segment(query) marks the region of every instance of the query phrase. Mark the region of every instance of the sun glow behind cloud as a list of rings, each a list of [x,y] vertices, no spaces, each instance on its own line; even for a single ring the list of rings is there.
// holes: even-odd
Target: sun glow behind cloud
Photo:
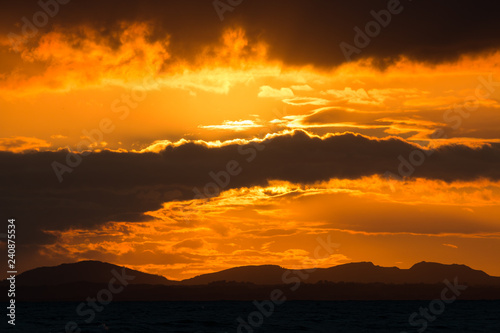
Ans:
[[[250,41],[242,28],[228,28],[216,44],[200,46],[199,53],[191,63],[169,49],[170,35],[155,41],[150,41],[151,26],[145,23],[123,23],[123,31],[113,36],[120,46],[113,45],[110,39],[98,38],[98,32],[86,26],[71,30],[56,30],[41,36],[36,46],[25,46],[18,58],[18,68],[22,69],[24,64],[34,64],[33,72],[13,71],[0,79],[0,95],[12,105],[26,106],[23,98],[46,100],[50,95],[58,94],[58,109],[38,103],[38,108],[51,108],[49,112],[57,121],[76,97],[94,89],[102,90],[102,97],[94,102],[102,105],[102,111],[89,113],[97,123],[110,108],[110,100],[121,96],[132,89],[149,91],[147,99],[139,104],[137,111],[147,108],[140,120],[153,117],[157,118],[168,109],[164,122],[148,123],[148,129],[160,133],[159,125],[169,128],[183,128],[184,132],[175,135],[190,135],[206,139],[222,135],[228,130],[248,136],[255,135],[251,130],[257,128],[247,120],[249,113],[259,114],[265,124],[279,130],[279,126],[308,129],[318,133],[337,128],[357,128],[361,133],[379,136],[397,135],[419,141],[426,140],[438,128],[450,126],[442,119],[445,110],[464,104],[467,97],[475,92],[478,76],[493,72],[498,74],[499,52],[480,57],[464,57],[456,62],[430,66],[413,62],[403,58],[383,71],[374,67],[369,59],[344,64],[331,70],[317,69],[310,66],[293,67],[269,58],[266,43],[262,41]],[[493,134],[482,136],[475,128],[486,118],[496,113],[499,107],[497,91],[490,96],[477,101],[481,117],[467,117],[452,136],[490,139]],[[61,147],[78,143],[74,133],[83,127],[77,123],[69,138],[60,142],[51,142],[49,137],[57,134],[54,129],[38,130],[37,138]],[[279,108],[280,102],[289,105],[289,117],[273,118],[271,109]],[[194,119],[208,103],[212,107],[211,121],[205,116]],[[116,143],[129,140],[114,133],[109,147],[120,148]],[[191,97],[182,101],[175,97],[176,90],[186,91]],[[181,108],[190,116],[181,120],[173,115]],[[16,120],[16,116],[10,115],[2,120],[9,124]],[[65,102],[64,93],[74,95]],[[147,137],[145,132],[134,134]],[[498,126],[495,116],[493,125]],[[126,123],[128,131],[131,125]],[[245,100],[244,106],[239,102]]]

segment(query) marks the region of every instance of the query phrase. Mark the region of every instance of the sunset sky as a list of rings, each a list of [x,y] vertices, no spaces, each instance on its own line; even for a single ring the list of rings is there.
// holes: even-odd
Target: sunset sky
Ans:
[[[273,264],[288,268],[327,267],[349,262],[370,261],[377,265],[407,268],[420,261],[464,264],[500,277],[500,34],[500,22],[492,1],[411,0],[369,1],[259,1],[114,1],[51,0],[45,10],[35,1],[5,1],[0,16],[0,201],[2,220],[16,217],[19,270],[89,259],[105,261],[178,280],[235,266]],[[338,245],[334,251],[314,254],[319,243],[328,240]],[[478,6],[482,15],[472,15]]]

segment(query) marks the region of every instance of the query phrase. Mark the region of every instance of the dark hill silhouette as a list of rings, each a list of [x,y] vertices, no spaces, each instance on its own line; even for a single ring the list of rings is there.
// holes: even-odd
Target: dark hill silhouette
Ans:
[[[332,282],[359,283],[412,284],[424,283],[429,284],[441,284],[445,278],[452,281],[456,276],[461,283],[466,283],[470,285],[481,285],[500,286],[500,277],[493,277],[480,270],[475,270],[467,266],[454,264],[450,265],[428,262],[421,262],[414,265],[409,269],[401,269],[397,267],[381,267],[369,262],[359,262],[344,264],[328,268],[319,268],[311,272],[291,270],[275,265],[245,266],[232,268],[213,273],[205,274],[181,281],[169,280],[162,276],[149,274],[134,270],[127,269],[128,274],[136,277],[129,283],[134,284],[143,284],[182,285],[186,286],[203,285],[221,281],[243,283],[250,283],[258,285],[274,285],[294,283],[299,276],[301,282],[313,284],[322,281]],[[123,267],[98,261],[82,261],[77,263],[65,264],[52,267],[42,267],[27,271],[17,276],[17,284],[29,286],[57,285],[80,282],[91,283],[106,283],[113,277],[111,270],[121,271]]]
[[[375,283],[379,282],[384,283],[395,283],[400,284],[406,282],[404,276],[404,270],[402,270],[397,267],[385,267],[377,266],[370,262],[360,262],[358,263],[350,263],[323,269],[317,269],[308,280],[308,282],[313,283],[320,281],[343,282],[368,283]]]
[[[404,283],[404,277],[400,274],[401,270],[395,266],[390,268],[377,266],[370,262],[360,262],[340,265],[324,269],[320,268],[309,274],[307,278],[300,278],[307,283],[315,283],[319,281],[344,282],[369,283],[377,282],[400,283]],[[261,266],[247,266],[237,267],[213,273],[206,274],[182,281],[182,285],[195,285],[206,284],[219,281],[224,281],[245,282],[263,285],[283,284],[283,274],[289,270],[276,265],[263,265]],[[298,275],[299,270],[292,270],[286,275],[285,280],[289,277]]]
[[[470,285],[500,285],[500,278],[490,276],[484,272],[479,270],[475,270],[465,265],[460,265],[454,264],[450,265],[428,262],[421,262],[414,265],[409,269],[400,269],[397,267],[385,267],[377,266],[370,262],[364,262],[360,263],[351,263],[324,269],[317,269],[306,282],[315,283],[321,280],[335,282],[376,283],[389,283],[393,284],[416,283],[423,283],[430,284],[441,283],[445,278],[451,281],[457,276],[461,281]]]
[[[470,285],[485,284],[500,284],[500,278],[490,276],[486,273],[482,271],[473,269],[465,265],[460,265],[456,264],[448,265],[430,262],[421,262],[412,266],[406,273],[407,275],[405,280],[411,283],[435,283],[441,281],[443,277],[447,277],[449,280],[457,276],[463,281],[467,281]]]
[[[213,273],[205,274],[181,281],[181,284],[186,285],[201,285],[219,281],[248,282],[261,285],[278,284],[283,284],[282,276],[286,269],[276,265],[262,265],[260,266],[245,266],[232,268]]]
[[[16,283],[19,285],[31,286],[56,285],[81,282],[94,283],[108,283],[113,276],[113,270],[120,274],[122,271],[122,267],[108,263],[97,261],[90,261],[81,261],[76,263],[62,264],[57,266],[36,268],[22,273],[16,277]],[[126,274],[136,277],[128,282],[131,284],[171,284],[171,281],[162,276],[149,274],[126,268]]]
[[[127,286],[113,296],[113,300],[132,301],[177,301],[242,300],[267,299],[275,288],[285,291],[287,299],[304,300],[384,300],[407,299],[433,299],[439,296],[444,287],[443,280],[453,281],[457,276],[458,282],[469,286],[459,299],[500,299],[500,277],[493,277],[483,272],[464,265],[447,265],[436,263],[423,262],[416,264],[409,269],[377,266],[370,262],[359,262],[340,265],[328,268],[305,271],[290,270],[274,265],[236,267],[218,272],[202,275],[182,281],[172,281],[160,276],[127,269],[124,273],[135,277]],[[82,301],[91,295],[97,295],[100,291],[109,287],[108,283],[113,276],[113,269],[119,274],[125,269],[119,266],[97,261],[83,261],[78,263],[64,264],[53,267],[43,267],[24,272],[17,277],[16,300],[23,301]],[[0,284],[4,301],[7,300],[8,281],[4,280]]]
[[[457,276],[461,282],[471,285],[500,285],[500,277],[492,277],[482,271],[476,270],[464,265],[449,265],[427,262],[417,263],[409,269],[401,269],[397,267],[385,267],[377,266],[370,262],[361,262],[344,264],[328,268],[319,268],[310,273],[306,272],[307,277],[300,280],[306,283],[316,283],[320,281],[355,283],[376,283],[397,284],[422,283],[431,284],[442,283],[444,279],[452,280]],[[221,281],[247,282],[262,285],[269,285],[287,283],[294,283],[292,278],[299,275],[297,270],[292,270],[283,277],[287,269],[274,265],[265,265],[261,266],[246,266],[233,268],[214,273],[206,274],[179,282],[184,285],[198,285]]]

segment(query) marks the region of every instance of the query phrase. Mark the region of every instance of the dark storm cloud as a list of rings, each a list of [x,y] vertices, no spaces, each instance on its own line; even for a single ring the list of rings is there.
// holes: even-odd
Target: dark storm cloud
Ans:
[[[49,20],[48,24],[40,29],[40,33],[49,32],[55,25],[67,28],[86,23],[97,28],[104,38],[108,37],[111,45],[119,45],[116,32],[120,30],[119,22],[147,21],[154,23],[155,31],[152,38],[164,38],[166,34],[171,35],[171,45],[174,51],[174,56],[188,59],[195,56],[200,46],[216,42],[225,28],[236,25],[244,27],[251,40],[262,39],[269,44],[271,56],[285,61],[290,64],[313,64],[319,66],[332,66],[344,62],[345,58],[339,46],[342,41],[354,45],[355,27],[365,30],[365,25],[374,19],[371,13],[387,9],[389,0],[373,0],[325,1],[315,0],[283,0],[267,1],[263,0],[245,1],[224,14],[224,21],[220,21],[211,0],[202,1],[188,0],[158,1],[121,1],[73,0],[59,8],[59,13]],[[417,60],[435,63],[455,59],[462,54],[495,50],[500,46],[500,21],[498,17],[499,4],[495,1],[481,0],[468,1],[458,0],[400,0],[401,13],[392,15],[391,22],[360,51],[359,57],[375,56],[381,65],[403,55]],[[40,10],[37,1],[11,1],[3,3],[0,13],[1,31],[5,34],[10,32],[19,33],[23,16],[32,21],[33,14]]]
[[[202,145],[190,143],[175,147],[168,147],[159,153],[117,153],[106,151],[83,156],[81,164],[63,176],[63,182],[59,183],[51,164],[55,161],[65,163],[67,151],[17,154],[4,152],[0,153],[0,194],[2,218],[14,217],[18,219],[19,234],[25,243],[52,241],[49,236],[43,235],[42,230],[59,230],[74,227],[90,227],[110,221],[143,221],[148,219],[144,212],[159,209],[164,201],[194,199],[197,188],[201,193],[214,193],[215,178],[219,179],[219,188],[223,190],[245,186],[266,185],[268,180],[283,180],[300,183],[309,183],[336,178],[355,178],[377,174],[383,175],[387,172],[408,175],[408,164],[401,166],[401,160],[418,162],[410,176],[450,181],[486,178],[500,181],[500,144],[493,144],[474,149],[460,145],[443,146],[429,154],[419,151],[416,146],[398,139],[377,140],[353,134],[338,135],[323,139],[310,137],[300,130],[293,135],[281,135],[258,143],[210,148]]]

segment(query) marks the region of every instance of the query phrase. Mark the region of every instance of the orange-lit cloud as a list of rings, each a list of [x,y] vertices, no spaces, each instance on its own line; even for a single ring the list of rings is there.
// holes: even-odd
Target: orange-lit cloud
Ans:
[[[242,131],[246,130],[250,128],[255,128],[264,127],[261,125],[257,124],[252,120],[240,120],[238,121],[224,121],[222,125],[210,125],[200,126],[201,128],[210,129],[229,130],[238,131]]]
[[[31,137],[13,137],[11,138],[0,138],[0,151],[9,151],[17,153],[25,151],[34,150],[39,150],[50,147],[52,144],[42,139],[35,138]]]
[[[58,245],[44,247],[43,255],[50,256],[58,253],[74,260],[94,258],[127,262],[134,267],[178,279],[246,264],[276,264],[292,268],[300,268],[313,261],[317,266],[326,267],[358,258],[380,262],[387,251],[398,253],[404,244],[398,240],[405,239],[419,248],[415,253],[427,258],[437,253],[441,261],[454,262],[464,253],[438,252],[438,248],[443,245],[459,250],[461,244],[484,242],[491,245],[492,240],[500,238],[500,230],[494,218],[498,212],[500,197],[500,184],[496,182],[458,182],[449,184],[421,179],[410,182],[392,184],[393,188],[377,176],[355,180],[334,180],[307,186],[285,182],[273,182],[267,187],[246,188],[224,192],[220,197],[205,201],[167,202],[161,210],[150,213],[156,220],[145,223],[109,223],[98,229],[51,232],[59,238]],[[335,253],[315,259],[313,253],[319,237],[332,237],[340,246]],[[377,243],[380,237],[388,241],[382,252],[373,248],[372,242]],[[416,216],[422,220],[412,221],[413,227],[404,232],[404,225]],[[393,224],[387,218],[387,213],[397,217]],[[484,251],[482,246],[472,249],[467,245],[468,251]],[[359,242],[355,249],[345,243]],[[483,266],[487,271],[494,272],[493,266]],[[418,212],[423,209],[429,213],[426,217]],[[464,208],[470,209],[464,216]],[[416,228],[415,223],[423,225]],[[362,206],[363,210],[355,209]]]
[[[286,88],[276,89],[269,86],[262,86],[258,95],[258,97],[267,98],[265,97],[278,98],[282,98],[280,99],[293,97],[294,95],[293,91],[289,88]]]
[[[254,126],[237,126],[227,125],[250,119],[249,115],[257,115],[270,132],[287,128],[305,128],[317,134],[354,129],[362,134],[380,137],[395,135],[418,142],[431,141],[430,136],[439,129],[445,129],[447,138],[491,140],[500,126],[498,117],[499,91],[476,88],[483,80],[498,80],[499,52],[465,57],[433,66],[402,57],[382,71],[374,63],[374,59],[363,59],[333,68],[317,68],[311,65],[291,66],[270,56],[269,47],[264,38],[252,40],[243,29],[236,26],[225,29],[214,43],[198,46],[198,52],[190,58],[171,47],[171,34],[153,37],[152,23],[121,23],[123,30],[103,38],[93,27],[84,25],[69,29],[58,28],[40,36],[33,44],[25,45],[14,64],[14,69],[1,75],[0,82],[0,107],[11,111],[2,115],[1,120],[10,128],[23,117],[31,120],[22,136],[34,136],[47,141],[55,133],[68,137],[55,142],[58,148],[77,145],[81,131],[97,124],[103,118],[113,114],[114,100],[119,100],[121,107],[127,107],[134,116],[126,119],[120,129],[105,139],[111,149],[143,148],[152,141],[171,138],[157,138],[162,133],[172,133],[176,140],[186,136],[197,139],[251,138],[257,134]],[[478,90],[483,97],[474,102],[478,109],[469,115],[459,111]],[[289,105],[289,114],[276,119],[271,110]],[[35,126],[42,116],[48,115],[54,121],[43,127]],[[84,115],[68,125],[68,110]],[[132,94],[146,96],[140,100],[125,101],[123,96]],[[6,136],[21,136],[11,129]]]

